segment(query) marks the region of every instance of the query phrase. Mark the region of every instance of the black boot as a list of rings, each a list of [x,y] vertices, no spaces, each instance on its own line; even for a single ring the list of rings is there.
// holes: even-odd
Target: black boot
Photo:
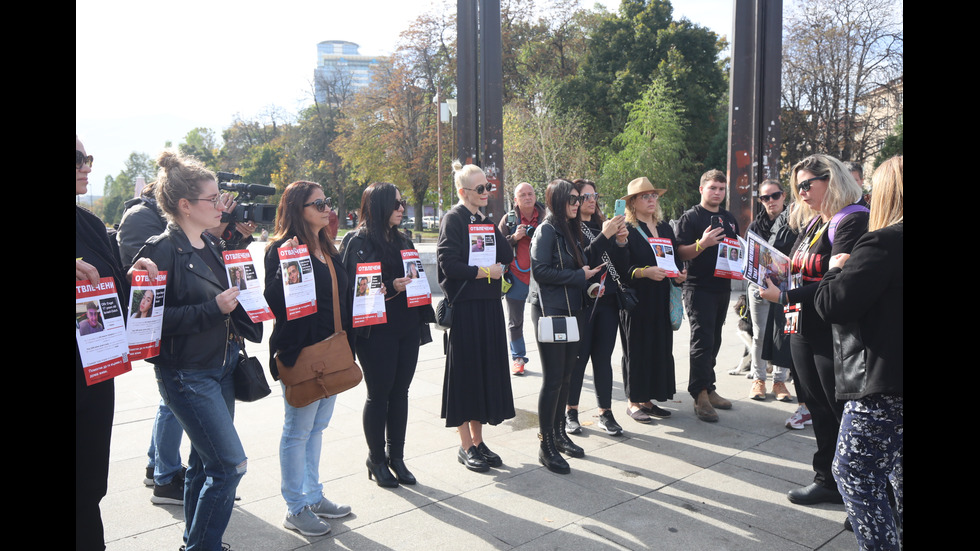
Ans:
[[[398,487],[398,481],[389,469],[385,461],[373,462],[369,456],[366,463],[369,479],[375,478],[378,486],[391,488]]]
[[[388,457],[387,462],[394,474],[396,475],[398,483],[408,485],[412,485],[416,484],[416,479],[412,473],[407,468],[403,459],[403,458]]]
[[[560,474],[570,474],[570,468],[568,464],[560,454],[555,445],[555,439],[554,434],[548,433],[543,435],[539,433],[539,438],[541,441],[538,457],[541,464],[551,471]]]
[[[572,457],[579,458],[585,457],[585,453],[583,448],[575,444],[570,439],[566,433],[566,420],[564,414],[558,422],[555,431],[555,445],[558,450]]]

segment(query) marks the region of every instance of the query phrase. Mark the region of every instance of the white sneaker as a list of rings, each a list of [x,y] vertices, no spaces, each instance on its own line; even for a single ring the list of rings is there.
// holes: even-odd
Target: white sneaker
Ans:
[[[329,524],[314,514],[310,507],[306,506],[296,515],[287,514],[282,524],[285,528],[297,531],[306,536],[321,536],[330,532],[331,528]]]
[[[798,430],[804,429],[805,425],[812,425],[811,415],[808,409],[804,405],[800,405],[791,417],[786,422],[786,427],[791,429]]]

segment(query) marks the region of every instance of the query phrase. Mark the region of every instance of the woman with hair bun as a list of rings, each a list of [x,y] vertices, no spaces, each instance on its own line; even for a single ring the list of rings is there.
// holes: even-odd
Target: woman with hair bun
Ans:
[[[184,489],[185,546],[188,551],[221,549],[222,537],[231,515],[236,489],[247,468],[247,458],[233,422],[235,400],[233,374],[238,362],[239,348],[234,329],[250,332],[248,339],[261,338],[261,325],[255,330],[236,299],[240,291],[236,287],[229,288],[219,242],[205,231],[219,225],[223,208],[214,174],[196,159],[166,149],[158,158],[159,172],[155,191],[158,204],[170,222],[164,233],[149,239],[136,256],[151,258],[167,276],[160,355],[147,360],[153,363],[161,395],[192,442]],[[232,312],[238,311],[232,324]]]
[[[459,462],[471,470],[481,472],[502,465],[502,458],[488,448],[483,439],[483,423],[495,425],[515,416],[508,364],[507,340],[501,298],[501,281],[505,268],[513,260],[513,252],[492,220],[478,210],[487,205],[489,194],[495,189],[477,165],[462,165],[458,160],[453,163],[455,188],[460,201],[442,219],[437,249],[439,282],[446,300],[453,303],[452,327],[449,331],[441,416],[446,419],[446,427],[458,427],[461,446],[457,454]],[[486,226],[486,233],[493,231],[496,261],[488,265],[471,265],[470,227],[474,225]]]

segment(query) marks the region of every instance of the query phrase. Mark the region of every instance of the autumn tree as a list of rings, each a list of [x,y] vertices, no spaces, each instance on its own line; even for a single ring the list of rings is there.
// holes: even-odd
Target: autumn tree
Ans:
[[[894,119],[883,121],[883,117],[894,117],[901,114],[901,95],[893,89],[903,71],[903,33],[900,4],[892,0],[798,0],[786,18],[783,58],[781,130],[785,157],[791,164],[813,153],[825,153],[844,160],[863,162],[875,153],[877,146],[868,127],[868,120],[889,126],[894,124]],[[899,110],[884,112],[877,101],[868,100],[892,93],[899,101]]]

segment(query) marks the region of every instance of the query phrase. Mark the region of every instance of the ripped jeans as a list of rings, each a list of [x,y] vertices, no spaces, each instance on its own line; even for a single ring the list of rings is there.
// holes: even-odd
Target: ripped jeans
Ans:
[[[233,422],[235,402],[233,376],[238,360],[238,344],[229,343],[224,365],[211,369],[175,369],[169,366],[155,366],[158,385],[163,401],[169,406],[186,433],[191,443],[184,489],[184,514],[185,522],[184,541],[187,551],[220,549],[222,536],[230,520],[237,487],[247,468],[247,458]]]

